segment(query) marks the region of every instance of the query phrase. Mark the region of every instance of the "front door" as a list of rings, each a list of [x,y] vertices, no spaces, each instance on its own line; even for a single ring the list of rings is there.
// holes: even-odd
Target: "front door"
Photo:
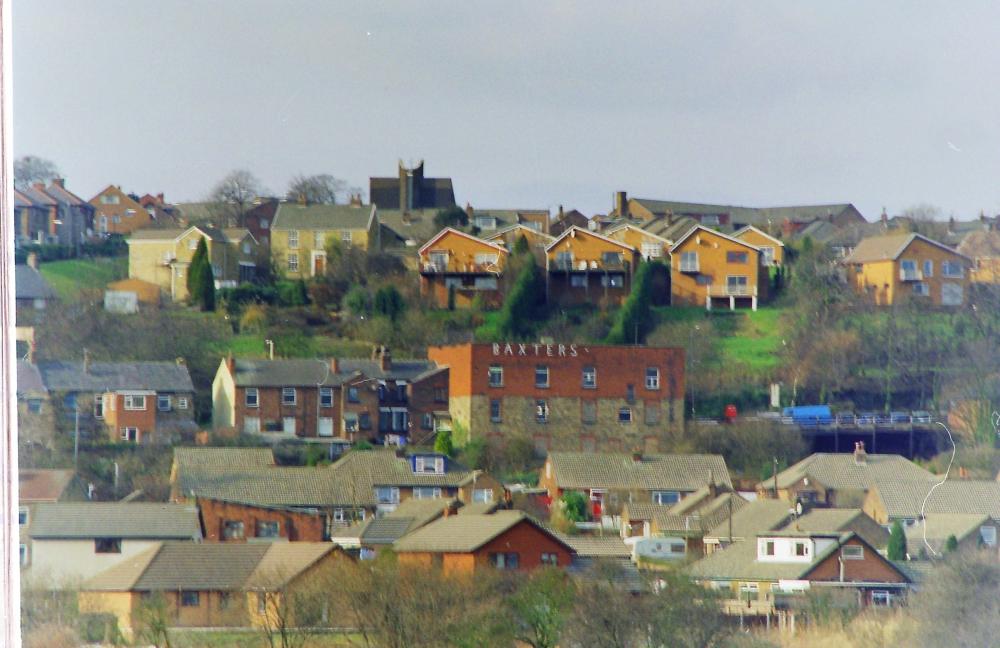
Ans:
[[[319,253],[313,252],[313,276],[322,276],[325,272],[325,259],[326,261],[325,253]]]

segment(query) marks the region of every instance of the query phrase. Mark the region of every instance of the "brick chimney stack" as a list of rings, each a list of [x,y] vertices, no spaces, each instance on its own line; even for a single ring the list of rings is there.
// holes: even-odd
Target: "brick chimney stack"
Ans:
[[[863,441],[858,441],[855,445],[854,455],[855,463],[859,465],[865,465],[867,457]]]
[[[391,369],[391,355],[390,351],[388,347],[383,345],[380,349],[379,358],[379,364],[381,371],[386,372]]]
[[[334,357],[329,359],[329,365],[330,371],[333,375],[339,373],[339,365],[338,358]]]
[[[355,207],[362,207],[361,193],[353,194],[353,192],[350,196],[350,200],[349,202],[350,206]]]
[[[58,186],[62,188],[65,188],[65,179],[63,178],[54,178],[52,181],[53,184]]]
[[[467,217],[471,220],[473,217],[474,213],[474,209],[471,204],[472,203],[467,202],[464,210],[466,213]]]
[[[228,370],[230,374],[235,374],[235,360],[232,352],[228,352],[226,359],[226,363]]]

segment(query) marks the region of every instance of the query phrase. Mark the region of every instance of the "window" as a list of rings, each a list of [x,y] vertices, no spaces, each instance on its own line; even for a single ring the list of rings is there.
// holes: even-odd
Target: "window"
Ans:
[[[371,420],[370,416],[368,412],[362,412],[358,414],[358,424],[361,430],[369,430],[371,427]]]
[[[570,286],[574,288],[586,288],[588,284],[588,280],[586,275],[582,274],[574,274],[570,276]]]
[[[138,428],[134,427],[122,427],[121,430],[121,440],[129,442],[136,442],[138,439]]]
[[[699,272],[699,266],[698,253],[694,251],[682,252],[680,259],[680,272]]]
[[[293,272],[297,272],[299,268],[299,263],[298,254],[294,253],[289,253],[287,259],[287,267],[289,271]]]
[[[726,259],[728,263],[737,263],[744,264],[748,262],[748,253],[744,251],[727,251]]]
[[[910,259],[905,259],[900,261],[900,272],[902,280],[913,280],[918,278],[917,269],[917,261]]]
[[[450,290],[453,286],[457,290],[463,288],[463,282],[462,278],[458,277],[445,277],[445,288]]]
[[[997,530],[996,526],[982,526],[980,529],[980,537],[984,545],[991,547],[995,547],[997,544]]]
[[[488,370],[489,386],[492,387],[503,387],[503,368],[499,365],[491,365]]]
[[[188,240],[188,244],[189,250],[196,250],[199,241],[199,237],[194,237]],[[120,222],[120,219],[116,216],[115,222]]]
[[[549,408],[545,400],[537,400],[535,404],[535,419],[537,423],[546,423],[549,419]]]
[[[317,435],[321,437],[332,437],[334,434],[333,418],[329,417],[318,417],[317,424]]]
[[[257,408],[259,405],[259,399],[258,401],[259,394],[257,388],[247,388],[245,391],[245,403],[246,407],[251,408]]]
[[[758,249],[760,249],[762,258],[765,265],[770,266],[774,264],[775,251],[774,247],[770,246],[762,246]]]
[[[296,428],[296,421],[295,417],[283,417],[282,422],[282,432],[289,434],[295,434]]]
[[[421,418],[421,427],[426,430],[432,430],[434,427],[434,418],[433,414],[429,413],[424,413]]]
[[[492,216],[476,216],[474,220],[475,226],[482,230],[492,230],[496,229],[496,218]]]
[[[358,431],[359,427],[359,419],[357,414],[351,413],[345,413],[343,421],[344,427],[345,432],[354,432]]]
[[[960,262],[946,261],[942,263],[942,276],[949,278],[961,278],[963,275],[963,267]]]
[[[348,520],[347,519],[344,509],[335,509],[333,513],[333,517],[334,521],[342,523]]]
[[[596,423],[597,417],[597,405],[595,401],[582,401],[581,406],[581,423],[590,424]]]
[[[268,594],[265,592],[257,592],[257,608],[258,614],[265,614],[267,609],[267,604]]]
[[[184,607],[196,607],[200,606],[200,593],[196,591],[189,591],[181,591],[181,605]]]
[[[652,491],[652,503],[660,505],[671,505],[680,501],[680,493],[677,491]]]
[[[348,244],[352,244],[352,231],[348,230],[342,230],[340,236],[342,242]]]
[[[474,263],[478,266],[487,266],[496,265],[498,261],[498,255],[494,253],[478,253],[474,255]]]
[[[218,605],[220,610],[226,610],[230,608],[231,602],[231,596],[229,592],[219,592],[218,597]]]
[[[23,526],[28,524],[29,518],[29,511],[28,507],[24,506],[20,506],[18,513],[18,522],[19,526]]]
[[[444,458],[431,456],[416,456],[414,459],[414,472],[425,474],[444,474]]]
[[[171,399],[169,395],[157,395],[157,409],[160,411],[170,411],[171,407]]]
[[[727,276],[727,292],[731,295],[744,295],[748,294],[748,276]]]
[[[519,553],[509,552],[507,553],[491,553],[489,556],[490,563],[497,569],[505,569],[509,570],[518,569],[519,563]]]
[[[347,401],[350,403],[359,403],[359,394],[358,387],[354,386],[350,386],[347,390]]]
[[[177,405],[178,409],[183,410],[188,410],[188,399],[185,397],[178,397],[177,401]]]
[[[333,392],[332,388],[320,388],[320,403],[321,407],[333,407]]]
[[[447,402],[447,392],[446,388],[442,387],[434,388],[434,402],[438,403],[442,403]]]
[[[913,291],[914,295],[923,296],[930,296],[929,284],[925,282],[917,282],[913,284]]]
[[[592,366],[585,366],[582,371],[582,386],[585,388],[592,389],[596,388],[596,368]]]
[[[561,251],[557,252],[555,261],[556,269],[567,270],[572,269],[574,256],[572,251]]]
[[[498,423],[502,422],[502,414],[501,399],[491,399],[490,404],[490,418],[491,422]]]
[[[541,565],[558,566],[558,561],[557,554],[553,553],[545,553],[543,552],[540,558]]]
[[[20,566],[27,566],[29,557],[27,545],[23,544],[19,544],[19,548]]]
[[[796,542],[794,546],[794,552],[795,556],[799,557],[808,556],[808,547],[807,543],[803,542]]]
[[[535,370],[535,384],[536,388],[549,388],[549,367],[544,365],[538,365]]]
[[[472,495],[473,495],[472,500],[475,503],[492,503],[494,499],[493,489],[474,489]]]
[[[402,402],[407,402],[407,383],[404,381],[400,381],[396,383],[396,399]]]
[[[643,257],[647,259],[662,257],[662,249],[660,245],[656,243],[641,243],[641,253]]]
[[[933,276],[933,267],[934,265],[933,260],[924,260],[922,269],[923,271],[923,276],[925,279]]]
[[[627,402],[632,403],[635,401],[635,394],[634,385],[630,384],[626,384],[626,394],[625,398]]]
[[[261,432],[260,418],[256,417],[246,416],[244,419],[244,432],[248,434],[256,434]]]
[[[619,423],[632,423],[632,412],[631,408],[625,407],[619,408],[618,419]]]
[[[244,255],[248,255],[251,254],[251,246],[249,242],[244,242],[242,245],[242,250]]]
[[[282,389],[282,405],[296,405],[296,389],[287,387]]]
[[[624,286],[624,275],[620,274],[608,274],[601,277],[601,283],[602,287],[621,288]]]
[[[42,407],[42,401],[39,399],[29,399],[27,402],[27,409],[29,413],[34,414],[40,414]]]
[[[144,411],[146,408],[146,399],[145,395],[134,395],[126,394],[124,397],[124,404],[125,410],[140,411]]]
[[[244,522],[235,520],[223,520],[223,531],[222,535],[224,540],[236,540],[245,538],[244,527]]]
[[[478,290],[496,290],[498,287],[498,279],[494,275],[489,277],[474,277],[474,288]]]
[[[104,415],[104,400],[103,395],[94,395],[94,417],[97,419],[103,419]]]
[[[258,521],[257,524],[256,536],[262,538],[275,538],[279,537],[279,521]]]
[[[645,371],[645,388],[649,390],[658,390],[660,386],[660,378],[659,369],[656,367],[647,367]]]
[[[121,554],[121,538],[96,538],[94,552],[101,554]]]
[[[413,499],[440,499],[442,492],[440,487],[413,487]]]
[[[871,594],[871,605],[878,607],[891,607],[892,603],[893,595],[891,592],[884,590],[874,590]]]
[[[399,504],[399,487],[376,487],[376,499],[379,504]]]
[[[288,230],[288,249],[297,249],[299,244],[299,234],[298,230]]]
[[[846,560],[864,560],[864,551],[862,546],[858,545],[846,545],[841,548],[841,556]]]
[[[313,235],[314,243],[313,247],[322,250],[325,246],[325,233],[322,231],[314,231]]]
[[[762,541],[763,546],[762,551],[763,556],[775,556],[775,542],[772,540]]]

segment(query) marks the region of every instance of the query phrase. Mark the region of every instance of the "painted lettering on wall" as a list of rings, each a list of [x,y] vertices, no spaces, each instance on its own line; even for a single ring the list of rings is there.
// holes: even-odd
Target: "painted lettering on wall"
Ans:
[[[585,347],[580,348],[577,344],[551,344],[529,343],[493,343],[492,347],[494,356],[516,356],[577,357],[580,352],[589,353],[589,348]]]

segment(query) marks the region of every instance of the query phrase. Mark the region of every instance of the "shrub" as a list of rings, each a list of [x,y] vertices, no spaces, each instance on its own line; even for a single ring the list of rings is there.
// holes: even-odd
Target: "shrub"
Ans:
[[[587,500],[581,492],[575,491],[568,491],[563,494],[561,501],[565,518],[572,522],[581,522],[588,519],[587,508]]]
[[[353,314],[358,316],[367,315],[371,312],[371,299],[368,290],[360,285],[355,285],[345,294],[342,304],[344,308],[348,310]]]
[[[887,549],[887,556],[890,560],[897,561],[901,561],[906,559],[906,554],[907,550],[905,534],[901,524],[899,520],[895,520],[892,526]]]
[[[386,285],[376,291],[373,303],[374,311],[379,314],[386,316],[392,323],[396,323],[398,319],[406,309],[406,305],[401,295],[394,285]]]
[[[264,307],[258,304],[252,304],[246,308],[239,321],[240,331],[247,333],[258,333],[262,332],[267,328],[268,320],[267,312]]]
[[[451,433],[449,430],[442,430],[436,433],[434,448],[435,452],[451,457],[454,455],[454,448]]]

